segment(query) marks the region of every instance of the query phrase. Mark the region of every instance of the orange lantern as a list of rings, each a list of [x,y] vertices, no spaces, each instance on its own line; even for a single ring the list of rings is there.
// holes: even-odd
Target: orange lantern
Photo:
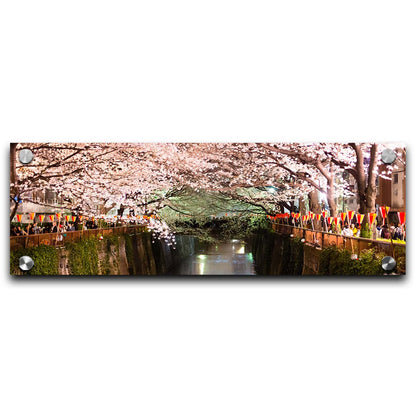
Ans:
[[[334,218],[330,216],[327,218],[328,225],[332,225],[331,224]]]
[[[76,216],[72,216],[72,222],[75,222],[76,218]]]
[[[359,224],[361,224],[363,220],[364,216],[364,214],[357,214],[356,217],[357,215],[357,220]]]
[[[340,214],[341,220],[344,224],[345,218],[346,220],[347,213],[344,213],[344,212]]]
[[[325,219],[327,215],[327,212],[326,211],[322,211],[322,217]]]
[[[354,216],[355,212],[351,210],[349,210],[348,213],[348,218],[350,222]]]
[[[376,219],[377,215],[376,213],[368,213],[368,220],[371,227],[374,223],[375,219]]]
[[[399,222],[401,225],[404,225],[406,221],[406,213],[404,212],[399,212],[397,213]]]
[[[35,213],[31,213],[29,214],[30,216],[30,220],[34,220],[35,216]]]
[[[45,215],[39,215],[39,218],[40,222],[43,222]]]
[[[17,217],[17,221],[20,223],[22,219],[22,214],[17,214],[16,217]]]
[[[48,216],[50,221],[53,222],[54,222],[54,215],[50,215]]]

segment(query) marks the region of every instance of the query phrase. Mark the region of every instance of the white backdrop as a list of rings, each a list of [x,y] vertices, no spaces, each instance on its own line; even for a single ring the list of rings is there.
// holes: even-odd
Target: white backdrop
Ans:
[[[410,142],[415,136],[415,65],[413,40],[416,35],[411,1],[289,2],[265,1],[156,2],[83,0],[64,3],[53,1],[27,1],[3,3],[0,15],[1,78],[0,105],[4,201],[8,198],[8,143],[12,141],[144,141],[368,140]],[[297,280],[236,280],[38,281],[14,281],[8,274],[8,205],[3,203],[2,274],[0,281],[0,413],[7,416],[142,415],[227,415],[411,416],[415,415],[415,286],[411,248],[408,257],[408,277],[399,281]],[[408,190],[409,244],[412,248],[412,165],[408,163]],[[411,145],[407,161],[413,159]]]

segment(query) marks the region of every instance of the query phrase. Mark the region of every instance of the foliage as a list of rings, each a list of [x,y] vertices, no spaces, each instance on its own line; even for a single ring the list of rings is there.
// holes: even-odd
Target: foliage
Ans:
[[[372,232],[369,227],[369,225],[370,224],[366,223],[365,224],[362,228],[360,233],[360,237],[365,238],[372,238]]]
[[[94,238],[87,238],[74,243],[66,243],[66,247],[68,251],[68,256],[70,271],[72,275],[99,275],[98,248],[98,241]]]
[[[54,247],[43,245],[37,247],[27,248],[23,248],[16,250],[12,250],[10,253],[10,273],[13,275],[59,275],[59,250]],[[24,255],[29,256],[34,260],[34,266],[29,272],[22,272],[19,267],[19,258]]]
[[[322,275],[347,275],[351,276],[370,275],[383,275],[384,272],[381,266],[381,261],[385,254],[385,253],[375,251],[375,249],[362,250],[357,260],[351,259],[351,251],[343,249],[338,249],[335,245],[322,250],[320,258],[320,266],[319,273]]]

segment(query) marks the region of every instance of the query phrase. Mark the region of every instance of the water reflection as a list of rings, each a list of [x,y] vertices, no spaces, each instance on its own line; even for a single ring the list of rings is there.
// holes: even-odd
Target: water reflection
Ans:
[[[245,243],[238,240],[232,240],[229,242],[210,246],[196,254],[184,259],[173,274],[178,275],[255,275],[254,263],[252,253],[247,252]]]

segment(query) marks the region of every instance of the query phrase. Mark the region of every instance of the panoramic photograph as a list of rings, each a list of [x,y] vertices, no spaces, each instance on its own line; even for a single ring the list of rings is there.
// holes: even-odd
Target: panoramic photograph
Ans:
[[[10,143],[10,274],[18,277],[41,276],[207,276],[292,276],[398,276],[406,274],[406,147],[400,144],[360,143],[203,143]]]

